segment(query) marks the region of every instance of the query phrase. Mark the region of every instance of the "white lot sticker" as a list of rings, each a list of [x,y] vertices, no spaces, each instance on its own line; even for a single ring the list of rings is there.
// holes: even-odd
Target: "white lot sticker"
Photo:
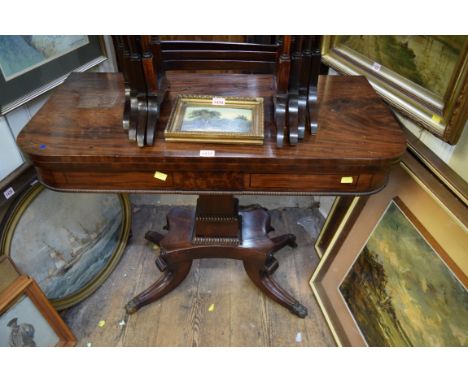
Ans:
[[[213,97],[212,100],[212,105],[225,105],[225,98],[219,97]]]
[[[374,70],[378,72],[381,70],[381,65],[379,63],[375,62],[374,62],[372,66],[373,70]]]
[[[213,150],[200,150],[200,156],[203,157],[214,157],[215,155],[215,151]]]
[[[4,190],[4,195],[6,199],[8,199],[12,197],[15,193],[14,189],[11,187],[9,187],[5,192]]]

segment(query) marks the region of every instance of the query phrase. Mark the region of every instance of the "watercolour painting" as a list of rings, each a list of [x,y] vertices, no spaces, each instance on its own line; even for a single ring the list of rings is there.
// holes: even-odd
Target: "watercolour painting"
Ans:
[[[0,70],[7,82],[36,68],[60,57],[89,43],[88,36],[61,36],[41,35],[37,36],[29,35],[15,35],[13,36],[0,36]]]
[[[248,133],[252,126],[252,115],[253,113],[251,109],[231,108],[208,107],[202,106],[188,106],[185,110],[185,112],[181,128],[181,131],[217,132]]]

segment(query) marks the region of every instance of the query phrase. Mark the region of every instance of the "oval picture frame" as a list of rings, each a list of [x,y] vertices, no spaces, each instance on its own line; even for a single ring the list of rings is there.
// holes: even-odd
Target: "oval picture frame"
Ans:
[[[83,285],[75,291],[60,298],[55,298],[47,296],[54,308],[60,311],[70,307],[82,301],[96,291],[103,283],[115,268],[123,255],[126,246],[131,232],[131,204],[127,194],[112,194],[119,198],[119,205],[121,209],[121,223],[118,229],[118,238],[110,256],[98,271]],[[35,275],[25,271],[15,260],[11,253],[15,232],[21,219],[32,204],[41,193],[45,191],[56,192],[48,189],[40,183],[35,183],[20,195],[4,216],[2,224],[0,224],[0,252],[8,257],[17,267],[23,273],[25,273],[35,279]],[[72,194],[70,193],[60,193],[63,194]]]

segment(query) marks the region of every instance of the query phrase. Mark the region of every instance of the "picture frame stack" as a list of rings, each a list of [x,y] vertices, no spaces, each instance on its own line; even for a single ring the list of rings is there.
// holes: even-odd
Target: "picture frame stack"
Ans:
[[[88,194],[55,192],[46,188],[38,182],[37,175],[34,169],[29,163],[0,182],[0,253],[10,259],[19,271],[32,277],[39,285],[58,312],[68,308],[87,298],[99,288],[113,271],[122,257],[131,234],[131,204],[128,194]],[[53,206],[55,214],[50,215],[45,212]],[[87,210],[86,215],[81,213]]]
[[[9,258],[21,272],[34,278],[53,305],[59,311],[68,308],[87,298],[100,287],[116,267],[123,255],[130,236],[131,226],[131,204],[127,194],[102,193],[98,194],[56,192],[48,189],[38,182],[36,175],[32,173],[32,178],[25,177],[26,182],[15,184],[15,196],[0,215],[0,252]],[[46,213],[54,207],[54,215]]]

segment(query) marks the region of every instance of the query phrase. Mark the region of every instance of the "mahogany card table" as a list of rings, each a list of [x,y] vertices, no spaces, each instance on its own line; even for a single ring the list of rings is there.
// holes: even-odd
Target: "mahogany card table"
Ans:
[[[131,314],[143,306],[160,298],[178,286],[188,274],[193,260],[206,257],[224,257],[242,260],[248,276],[265,294],[300,317],[306,317],[307,309],[279,285],[272,276],[279,265],[273,254],[285,245],[295,246],[295,236],[290,234],[272,237],[269,213],[258,205],[240,208],[234,195],[245,194],[357,195],[375,193],[385,186],[390,167],[398,162],[406,147],[403,131],[389,108],[375,92],[363,76],[320,76],[318,87],[317,119],[319,128],[316,135],[307,134],[297,146],[276,147],[273,113],[274,82],[272,75],[168,73],[168,94],[162,106],[154,145],[142,148],[129,141],[127,132],[121,127],[125,97],[123,76],[119,73],[72,73],[64,84],[55,90],[48,101],[19,135],[18,144],[33,164],[42,183],[53,190],[84,192],[177,193],[199,194],[196,209],[176,207],[168,215],[165,235],[148,231],[145,237],[160,246],[160,255],[155,263],[163,274],[153,285],[131,300],[125,307]],[[264,97],[264,145],[165,142],[163,132],[177,94],[253,97]]]

